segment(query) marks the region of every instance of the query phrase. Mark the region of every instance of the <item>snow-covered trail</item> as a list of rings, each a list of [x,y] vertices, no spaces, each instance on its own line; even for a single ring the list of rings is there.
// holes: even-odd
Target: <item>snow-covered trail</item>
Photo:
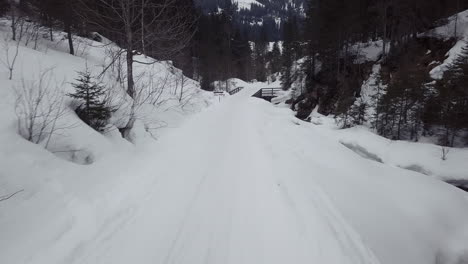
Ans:
[[[271,106],[261,100],[250,98],[251,88],[246,90],[199,114],[169,135],[159,145],[160,151],[151,157],[152,180],[145,183],[141,201],[110,221],[106,227],[98,231],[96,237],[74,250],[63,263],[132,263],[211,264],[312,263],[342,264],[349,263],[379,263],[357,234],[342,218],[319,186],[314,189],[304,188],[294,174],[288,174],[302,160],[281,162],[281,157],[270,149],[267,112]]]

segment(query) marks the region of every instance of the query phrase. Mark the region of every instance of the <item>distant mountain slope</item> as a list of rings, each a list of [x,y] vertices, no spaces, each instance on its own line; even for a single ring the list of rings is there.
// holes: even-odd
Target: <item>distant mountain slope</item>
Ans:
[[[224,11],[233,15],[233,19],[236,24],[236,28],[248,35],[251,40],[259,39],[263,33],[269,41],[280,40],[282,24],[287,18],[292,16],[301,17],[305,17],[306,0],[195,0],[197,6],[205,13],[218,13]]]

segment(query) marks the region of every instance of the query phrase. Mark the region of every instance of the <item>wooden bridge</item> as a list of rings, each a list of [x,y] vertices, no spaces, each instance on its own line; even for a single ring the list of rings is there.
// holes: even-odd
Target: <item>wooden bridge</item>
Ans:
[[[278,96],[280,91],[282,91],[282,89],[280,88],[262,88],[253,95],[252,96],[266,100],[270,102],[272,101],[272,99]]]
[[[243,89],[245,87],[238,87],[234,89],[228,92],[230,93],[228,94],[232,95],[237,93]]]

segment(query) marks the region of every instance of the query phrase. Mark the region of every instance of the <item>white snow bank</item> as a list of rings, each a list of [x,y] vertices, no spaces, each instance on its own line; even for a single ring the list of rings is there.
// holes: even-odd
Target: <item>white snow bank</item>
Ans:
[[[108,61],[106,53],[117,47],[110,44],[106,45],[83,38],[74,37],[78,56],[69,55],[64,32],[54,32],[54,43],[47,39],[48,34],[40,34],[37,45],[24,39],[19,46],[18,55],[13,74],[13,80],[8,80],[8,69],[0,64],[0,197],[21,191],[7,200],[0,202],[0,263],[71,263],[74,255],[78,255],[84,245],[96,238],[98,230],[105,226],[117,228],[132,211],[143,195],[136,190],[141,187],[142,173],[137,170],[143,165],[138,161],[145,157],[145,151],[155,145],[155,140],[169,130],[164,128],[176,127],[191,114],[204,108],[214,100],[212,94],[200,90],[197,82],[185,77],[182,86],[182,72],[168,63],[161,62],[150,65],[135,65],[136,86],[142,98],[151,93],[158,96],[141,103],[137,110],[137,121],[133,132],[135,146],[122,138],[117,128],[125,126],[127,120],[130,101],[123,88],[116,80],[115,71],[109,70],[102,80],[110,91],[112,103],[120,108],[112,116],[110,129],[103,134],[97,132],[86,125],[78,118],[71,107],[73,101],[64,95],[73,91],[71,84],[77,76],[77,72],[87,68],[95,75],[100,74]],[[65,115],[56,123],[62,128],[53,135],[47,150],[43,148],[44,142],[38,145],[30,143],[18,134],[15,110],[15,88],[23,88],[23,82],[29,84],[33,91],[37,91],[39,78],[45,71],[50,80],[44,87],[54,88],[56,93],[64,98],[63,107]],[[3,19],[0,23],[0,43],[9,38],[9,21]],[[13,55],[16,49],[14,42],[9,42],[9,55]],[[7,54],[4,49],[0,53],[0,60],[5,61]],[[150,58],[137,58],[142,61]]]
[[[379,136],[369,131],[362,126],[336,132],[338,133],[341,142],[354,145],[360,146],[379,157],[383,163],[394,166],[416,171],[427,175],[434,176],[441,179],[464,179],[468,180],[468,149],[464,148],[445,148],[433,144],[409,142],[405,141],[393,141]],[[446,160],[442,160],[443,154],[443,149],[447,150]]]
[[[260,6],[264,6],[263,4],[255,0],[235,0],[232,2],[235,2],[238,6],[239,9],[245,9],[249,10],[251,9],[251,5],[254,4]]]
[[[370,131],[368,127],[359,126],[347,129],[337,129],[334,118],[322,116],[315,111],[311,115],[311,122],[326,130],[337,138],[339,142],[347,146],[360,155],[369,155],[368,159],[378,160],[383,163],[392,166],[414,171],[443,180],[468,180],[468,165],[466,162],[468,159],[468,148],[455,148],[443,147],[428,143],[389,140]],[[443,160],[444,153],[446,151],[445,160]]]
[[[463,39],[456,42],[456,44],[448,51],[446,55],[447,57],[442,64],[439,65],[433,68],[429,73],[432,79],[440,80],[443,78],[444,72],[448,70],[449,68],[458,57],[461,53],[462,49],[467,45],[468,37],[468,31],[467,33]]]
[[[362,129],[336,130],[331,127],[332,120],[315,118],[311,121],[321,125],[294,120],[288,109],[272,109],[265,130],[271,134],[269,147],[278,163],[282,163],[284,170],[283,178],[295,179],[302,190],[313,190],[317,184],[332,198],[333,203],[358,232],[369,247],[381,262],[386,264],[465,263],[468,259],[468,202],[464,192],[448,184],[422,174],[399,168],[395,164],[410,165],[415,163],[404,159],[422,162],[426,165],[432,163],[432,167],[428,168],[438,172],[445,169],[456,174],[466,172],[466,150],[459,152],[453,151],[453,160],[446,165],[441,162],[435,147],[430,145],[420,145],[403,142],[391,143]],[[366,149],[379,155],[386,164],[363,158],[344,146],[341,142],[357,142]],[[442,166],[437,170],[438,165]]]

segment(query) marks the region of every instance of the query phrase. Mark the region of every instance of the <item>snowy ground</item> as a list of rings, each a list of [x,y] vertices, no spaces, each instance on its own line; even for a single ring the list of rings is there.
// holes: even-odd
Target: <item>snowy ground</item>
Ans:
[[[325,134],[333,135],[338,141],[361,157],[391,166],[417,172],[421,174],[445,181],[468,181],[468,166],[465,161],[468,161],[468,148],[454,148],[438,146],[430,142],[434,139],[428,138],[425,143],[423,137],[420,142],[412,142],[401,140],[393,140],[387,139],[378,135],[367,126],[360,126],[347,129],[339,129],[333,117],[328,117],[321,115],[314,111],[311,115],[311,121],[317,129],[323,130]]]
[[[31,168],[50,171],[45,192],[20,194],[7,203],[0,204],[1,263],[229,263],[400,263],[404,264],[451,263],[466,263],[468,251],[468,200],[463,192],[449,185],[414,172],[363,159],[347,148],[326,128],[294,119],[291,110],[273,106],[265,101],[250,97],[262,84],[253,84],[242,91],[201,112],[144,149],[136,152],[133,159],[121,160],[117,155],[100,162],[102,175],[95,175],[96,167],[69,164],[64,167],[63,161],[39,153],[43,150],[33,148],[35,160],[26,160],[15,174],[32,173]],[[2,161],[13,161],[3,156]]]

